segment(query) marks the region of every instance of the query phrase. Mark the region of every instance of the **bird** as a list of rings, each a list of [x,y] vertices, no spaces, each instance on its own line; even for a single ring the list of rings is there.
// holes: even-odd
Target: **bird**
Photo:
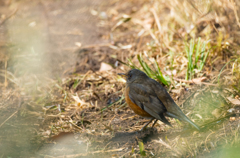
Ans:
[[[178,120],[187,122],[200,131],[200,127],[194,123],[184,114],[180,108],[174,101],[170,95],[164,87],[160,83],[149,77],[142,71],[137,69],[132,69],[125,73],[117,73],[126,79],[125,100],[131,109],[137,114],[143,117],[151,119],[150,121],[144,125],[141,131],[145,129],[153,120],[155,120],[152,126],[153,127],[156,123],[159,120],[168,125],[172,127],[171,123],[166,119],[166,115],[168,117],[179,119]]]

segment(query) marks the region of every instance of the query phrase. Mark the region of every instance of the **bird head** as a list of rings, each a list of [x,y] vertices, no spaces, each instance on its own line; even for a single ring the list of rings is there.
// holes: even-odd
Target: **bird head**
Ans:
[[[117,74],[125,78],[126,78],[127,83],[130,83],[139,81],[143,81],[149,77],[143,72],[137,69],[132,69],[130,70],[126,73],[119,73]]]

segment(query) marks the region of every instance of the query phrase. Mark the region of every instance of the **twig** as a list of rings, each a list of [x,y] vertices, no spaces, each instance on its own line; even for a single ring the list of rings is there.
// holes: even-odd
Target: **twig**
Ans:
[[[91,70],[87,71],[86,75],[85,73],[84,75],[80,80],[75,86],[76,87],[72,87],[76,90],[77,88],[85,78],[91,71],[89,71]]]
[[[46,7],[43,1],[44,0],[40,0],[40,5],[42,5],[43,9],[43,14],[46,20],[46,22],[47,28],[46,26],[47,30],[48,42],[51,43],[52,43],[51,37],[50,34],[50,26],[49,28],[50,25],[49,18]]]
[[[8,85],[7,76],[7,59],[5,62],[5,83],[4,81],[5,89]]]
[[[217,122],[227,118],[234,117],[236,117],[236,114],[234,113],[232,114],[230,114],[225,116],[221,118],[216,119],[210,122],[204,124],[200,126],[201,128],[209,126],[215,123],[216,125]]]
[[[18,110],[16,111],[3,122],[0,126],[1,129],[1,125],[2,126],[11,118],[18,112]]]
[[[175,78],[172,78],[175,80],[181,82],[188,83],[199,84],[203,84],[211,86],[219,86],[217,84],[207,83],[208,82],[203,82],[197,83],[193,81],[195,80],[187,80]]]
[[[211,135],[215,133],[216,132],[213,132],[211,133],[206,137],[205,142],[205,146],[209,153],[209,150],[207,146],[207,141],[210,136]]]
[[[160,33],[161,42],[164,44],[165,44],[165,45],[169,50],[174,51],[169,45],[169,43],[168,45],[165,41],[164,43],[163,36],[162,29],[159,19],[159,17],[158,17],[156,12],[154,8],[153,8],[149,10],[153,13],[157,26]],[[151,35],[151,31],[150,34],[154,39],[154,37],[155,36]],[[157,42],[160,44],[161,44],[158,40]]]
[[[196,91],[194,92],[187,97],[187,99],[185,99],[185,100],[181,105],[181,106],[185,104],[185,102],[186,102],[198,91]]]
[[[177,150],[173,148],[161,139],[157,140],[154,141],[163,145],[167,148],[171,149],[172,150],[178,154],[181,155],[181,152],[180,154],[178,150],[177,152]]]
[[[119,148],[119,149],[105,150],[106,151],[102,150],[96,151],[84,153],[77,154],[71,155],[65,155],[66,158],[72,158],[82,156],[88,156],[86,155],[91,154],[103,153],[114,152],[121,151],[125,148]]]
[[[157,25],[161,36],[162,34],[162,30],[160,22],[158,17],[154,8],[150,9],[150,10],[153,14]]]
[[[237,14],[237,9],[235,4],[233,0],[231,0],[232,6],[233,4],[233,9],[234,13],[237,23],[237,24],[239,27],[240,29],[240,24],[238,15]]]
[[[157,45],[160,45],[160,42],[159,41],[153,33],[151,29],[148,28],[139,21],[137,20],[134,22],[142,26],[150,35],[155,41]]]
[[[80,49],[92,48],[93,47],[99,47],[110,46],[113,44],[109,43],[101,43],[103,44],[98,44],[88,45],[80,47]]]
[[[160,33],[160,37],[161,43],[159,41],[157,42],[161,45],[159,46],[162,47],[162,43],[166,45],[168,49],[169,48],[171,51],[172,49],[168,46],[169,45],[165,43],[163,39],[162,27],[161,26],[159,19],[159,17],[158,17],[156,12],[154,8],[153,8],[149,10],[153,13],[157,26]]]
[[[70,124],[74,126],[74,127],[79,129],[82,130],[82,128],[69,121]]]
[[[1,70],[0,68],[0,76],[7,77],[8,80],[16,84],[17,85],[19,85],[17,79],[11,72],[6,70]]]
[[[4,19],[2,19],[4,20],[0,22],[0,25],[4,24],[6,21],[14,15],[15,15],[18,9],[17,7],[11,14]]]
[[[196,7],[192,1],[193,0],[187,0],[188,3],[201,15],[202,15],[202,11],[201,13],[200,10]]]

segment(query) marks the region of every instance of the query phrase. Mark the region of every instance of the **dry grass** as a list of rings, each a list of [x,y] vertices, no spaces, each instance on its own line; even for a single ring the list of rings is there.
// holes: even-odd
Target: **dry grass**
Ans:
[[[125,81],[115,74],[130,69],[126,65],[119,63],[106,71],[88,71],[84,74],[78,73],[73,73],[63,78],[56,80],[34,75],[27,75],[19,76],[7,70],[8,56],[0,61],[2,68],[0,72],[1,77],[2,101],[1,108],[6,109],[9,104],[4,104],[11,98],[15,98],[10,101],[21,109],[19,113],[29,119],[36,117],[42,117],[37,133],[41,136],[41,140],[49,142],[56,141],[61,133],[74,133],[83,144],[81,153],[65,155],[69,157],[90,156],[109,157],[140,157],[146,155],[146,157],[176,157],[219,156],[215,151],[222,151],[226,156],[228,151],[222,150],[227,146],[233,146],[239,143],[239,127],[240,83],[239,32],[240,28],[239,19],[240,12],[238,9],[240,5],[238,1],[217,0],[205,1],[176,0],[172,1],[161,0],[155,1],[114,1],[109,9],[105,11],[110,20],[102,20],[103,25],[111,28],[111,35],[106,37],[112,44],[83,46],[97,52],[100,47],[112,54],[112,58],[136,67],[141,67],[137,55],[141,54],[142,58],[151,69],[155,69],[154,60],[159,65],[161,72],[170,84],[167,90],[189,118],[202,127],[202,131],[194,131],[186,125],[174,119],[170,119],[173,129],[159,122],[154,129],[148,129],[143,132],[137,132],[147,120],[137,116],[127,107],[124,101],[123,90]],[[185,77],[188,70],[188,64],[189,60],[185,48],[191,46],[190,40],[197,41],[200,36],[202,42],[206,42],[206,49],[209,53],[202,70],[193,67],[194,74],[189,82]],[[16,115],[15,110],[0,124],[0,128]],[[21,107],[22,100],[17,98],[22,98],[27,104]],[[50,156],[43,150],[39,154]],[[193,56],[193,63],[200,64]],[[143,141],[144,148],[140,145]],[[58,152],[59,156],[64,153]],[[85,66],[90,68],[92,65]]]

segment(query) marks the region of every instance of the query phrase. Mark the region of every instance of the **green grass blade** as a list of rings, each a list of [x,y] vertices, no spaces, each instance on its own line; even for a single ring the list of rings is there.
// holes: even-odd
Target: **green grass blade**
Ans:
[[[196,52],[195,55],[195,63],[194,67],[197,68],[198,68],[198,65],[197,65],[199,58],[200,51],[201,41],[200,42],[201,38],[199,37],[198,39]]]
[[[153,74],[155,74],[153,70],[148,66],[146,62],[143,62],[145,69],[147,70],[151,77],[152,77],[156,76]]]
[[[156,75],[157,79],[163,83],[165,85],[170,85],[168,83],[163,76],[160,68],[156,61],[157,60],[154,60],[154,64],[157,69],[157,71]]]
[[[211,50],[208,50],[205,55],[203,61],[202,60],[200,66],[199,70],[202,71],[202,70],[207,58],[210,51]]]
[[[107,107],[102,108],[101,111],[102,113],[104,111],[115,104],[117,104],[121,102],[121,101],[125,99],[124,95],[122,95],[120,99],[108,105],[107,106]]]
[[[201,71],[205,63],[205,62],[210,50],[208,50],[205,54],[206,43],[204,42],[202,46],[201,52],[201,56],[200,65],[198,70],[200,70]]]
[[[127,66],[129,66],[133,69],[138,68],[131,60],[129,57],[128,59],[127,59],[130,64]]]
[[[187,56],[188,61],[187,66],[187,70],[185,79],[188,80],[189,78],[189,48],[185,42],[185,49]]]
[[[189,66],[190,72],[189,70],[190,75],[189,73],[190,79],[192,79],[193,73],[192,75],[194,67],[194,66],[192,62],[192,58],[195,46],[194,48],[194,41],[193,38],[190,42],[189,55]]]
[[[232,61],[236,59],[231,59],[233,60],[228,61],[223,67],[220,72],[218,76],[218,84],[220,80],[220,76],[223,70],[226,66],[227,65]]]
[[[143,60],[141,54],[139,55],[137,55],[138,60],[143,69],[147,74],[148,76],[152,78],[153,76],[151,72],[151,70]]]
[[[139,146],[140,154],[142,156],[146,156],[146,152],[144,150],[144,146],[143,142],[140,141],[138,142]]]
[[[205,60],[204,59],[204,54],[206,46],[206,43],[204,42],[202,47],[201,54],[201,61]]]

